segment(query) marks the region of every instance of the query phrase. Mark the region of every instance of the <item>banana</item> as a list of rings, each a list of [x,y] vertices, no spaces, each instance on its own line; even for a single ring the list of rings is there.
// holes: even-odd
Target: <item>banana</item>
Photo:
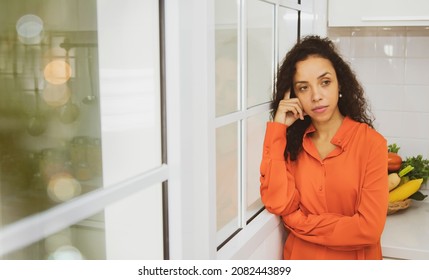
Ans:
[[[400,201],[406,199],[419,190],[420,187],[423,181],[422,177],[419,179],[414,179],[407,182],[397,187],[391,191],[389,192],[389,196],[388,198],[389,202],[393,202]]]

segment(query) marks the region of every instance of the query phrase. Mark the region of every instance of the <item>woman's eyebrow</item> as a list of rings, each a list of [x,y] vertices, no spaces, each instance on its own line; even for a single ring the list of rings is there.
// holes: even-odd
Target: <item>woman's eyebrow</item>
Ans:
[[[295,87],[301,84],[308,84],[308,82],[304,81],[298,81],[294,83],[294,85]]]
[[[327,72],[324,73],[319,76],[318,79],[319,79],[331,74],[328,70]]]
[[[327,71],[325,72],[316,78],[319,79],[320,79],[326,76],[331,74],[331,72]],[[309,82],[307,81],[297,81],[293,83],[295,84],[293,85],[301,84],[305,84]]]

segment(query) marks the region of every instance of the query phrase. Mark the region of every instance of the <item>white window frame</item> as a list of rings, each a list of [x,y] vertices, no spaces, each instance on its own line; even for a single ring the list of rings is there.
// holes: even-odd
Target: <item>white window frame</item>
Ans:
[[[5,226],[0,229],[0,257],[14,252],[52,235],[66,228],[81,222],[87,218],[97,214],[105,210],[109,206],[126,198],[129,198],[142,191],[155,185],[161,188],[169,178],[169,166],[161,162],[159,166],[118,183],[110,185],[105,185],[100,188],[58,205],[45,211],[32,215]],[[106,164],[103,161],[103,174],[114,171],[105,169]],[[107,151],[103,151],[103,155]]]
[[[168,136],[169,194],[170,259],[232,259],[249,257],[256,248],[280,223],[280,219],[264,210],[219,249],[217,251],[218,242],[216,236],[216,151],[215,136],[216,128],[228,123],[239,121],[268,110],[269,104],[261,105],[242,111],[215,118],[215,90],[214,73],[215,65],[214,52],[214,0],[192,0],[170,1],[165,2],[166,70],[167,116]],[[283,0],[263,0],[263,1],[314,14],[313,5],[299,4],[295,1]],[[240,81],[242,87],[245,81]]]

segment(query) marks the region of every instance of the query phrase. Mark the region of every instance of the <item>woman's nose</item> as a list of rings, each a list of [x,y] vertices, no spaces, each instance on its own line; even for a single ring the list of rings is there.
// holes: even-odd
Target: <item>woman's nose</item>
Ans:
[[[319,91],[316,87],[313,87],[311,91],[312,96],[312,100],[313,102],[317,102],[317,101],[321,100],[321,95]]]

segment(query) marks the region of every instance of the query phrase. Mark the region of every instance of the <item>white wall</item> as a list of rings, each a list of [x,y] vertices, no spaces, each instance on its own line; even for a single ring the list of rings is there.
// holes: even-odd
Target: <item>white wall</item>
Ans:
[[[399,154],[404,158],[421,154],[425,158],[429,157],[429,130],[427,126],[429,119],[429,72],[427,68],[429,64],[429,29],[424,27],[402,27],[384,28],[368,27],[364,28],[329,28],[329,35],[337,44],[344,57],[349,61],[363,85],[375,115],[375,126],[386,138],[389,144],[396,143],[401,147]]]

